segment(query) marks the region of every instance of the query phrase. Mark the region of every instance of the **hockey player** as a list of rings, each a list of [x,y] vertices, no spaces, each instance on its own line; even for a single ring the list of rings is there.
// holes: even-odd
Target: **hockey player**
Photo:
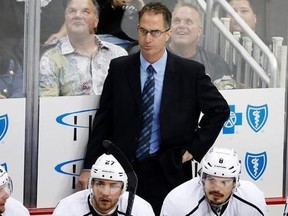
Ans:
[[[128,193],[126,190],[128,181],[126,173],[120,164],[113,155],[104,154],[100,156],[92,167],[91,172],[91,177],[89,181],[88,189],[77,192],[65,198],[59,202],[53,213],[54,216],[107,216],[112,216],[125,215],[126,210],[128,203]],[[132,216],[154,216],[153,210],[150,204],[138,196],[135,196],[132,212]]]
[[[30,216],[29,212],[27,208],[23,206],[23,204],[18,201],[10,196],[12,194],[13,190],[12,181],[8,174],[2,166],[0,166],[0,215],[5,216]]]
[[[200,176],[186,182],[172,190],[166,197],[162,205],[161,216],[215,216],[230,216],[234,215],[241,216],[260,216],[267,215],[266,206],[264,195],[253,183],[239,179],[240,175],[240,163],[236,152],[232,149],[220,148],[214,147],[209,150],[202,160],[201,165]]]

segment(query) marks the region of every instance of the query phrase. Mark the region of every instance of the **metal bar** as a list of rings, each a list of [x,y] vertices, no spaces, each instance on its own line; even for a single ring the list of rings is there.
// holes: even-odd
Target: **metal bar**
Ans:
[[[25,71],[27,85],[26,86],[26,109],[25,132],[25,161],[24,192],[24,196],[23,200],[25,206],[30,207],[36,207],[37,199],[37,181],[38,177],[37,175],[38,153],[38,104],[38,81],[39,61],[40,39],[40,1],[36,0],[28,0],[30,1],[25,1],[26,11],[24,43],[24,73]]]
[[[266,71],[264,71],[262,67],[256,62],[242,45],[237,41],[236,40],[230,32],[226,30],[224,26],[221,21],[217,18],[213,18],[212,21],[212,22],[219,30],[230,42],[241,55],[245,60],[255,71],[263,80],[269,87],[274,87],[276,86],[275,83],[274,83],[270,81],[270,77],[268,76]],[[275,73],[271,74],[271,80],[273,80],[272,77],[274,78],[277,70],[275,71],[275,67],[277,69],[277,61],[272,52],[273,57],[271,61],[273,63],[271,67],[274,68],[273,72]],[[275,59],[275,63],[274,61]]]
[[[259,76],[265,82],[268,87],[276,87],[277,85],[276,81],[277,73],[278,69],[277,60],[273,54],[270,50],[258,36],[235,11],[231,7],[228,2],[221,0],[207,0],[206,9],[206,13],[205,32],[206,36],[205,38],[204,45],[205,49],[209,50],[209,51],[213,52],[213,41],[215,45],[215,40],[214,35],[210,34],[213,30],[213,26],[217,27],[221,34],[225,35],[225,36],[230,42],[239,52],[250,66]],[[267,56],[267,60],[269,63],[269,67],[265,72],[261,66],[252,58],[247,56],[247,53],[243,51],[240,44],[236,40],[231,38],[231,32],[226,29],[220,24],[219,17],[219,10],[220,6],[228,14],[241,26],[246,35],[250,37],[255,45],[260,48],[263,55]]]

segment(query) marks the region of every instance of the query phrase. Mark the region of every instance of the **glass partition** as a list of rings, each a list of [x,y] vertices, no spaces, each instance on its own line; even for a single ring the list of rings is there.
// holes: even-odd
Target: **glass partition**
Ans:
[[[83,154],[94,113],[101,93],[95,93],[86,98],[77,97],[72,94],[70,98],[65,97],[59,98],[46,98],[41,101],[39,97],[39,76],[41,69],[41,59],[46,52],[59,46],[59,40],[68,34],[65,25],[65,11],[67,0],[0,0],[0,99],[17,99],[15,100],[0,100],[0,117],[7,115],[10,124],[6,132],[0,136],[0,152],[4,152],[0,159],[0,164],[5,164],[15,179],[16,185],[15,189],[21,192],[15,194],[16,198],[24,202],[27,207],[37,207],[37,194],[47,185],[38,185],[44,178],[38,176],[38,164],[45,164],[45,160],[39,163],[38,153],[42,150],[44,155],[52,158],[55,163],[49,167],[56,180],[60,170],[52,170],[58,165],[70,161],[74,168],[70,173],[69,180],[71,184],[67,186],[65,193],[70,193],[70,185],[75,185],[81,166],[82,155],[77,154],[77,158],[62,155],[64,159],[54,155],[57,148],[65,141],[65,146],[69,146],[69,142],[76,133],[79,142],[75,152]],[[122,43],[124,38],[125,45],[121,46],[126,51],[120,54],[127,55],[140,51],[137,42],[137,36],[138,12],[142,5],[150,0],[137,0],[138,4],[131,7],[123,5],[117,9],[120,13],[119,20],[108,22],[99,23],[95,31],[99,39],[105,42]],[[287,21],[288,1],[282,1],[256,0],[256,10],[261,11],[257,16],[257,31],[268,41],[272,43],[272,37],[277,36],[284,37],[281,45],[286,46],[287,40]],[[279,66],[283,72],[278,81],[284,89],[286,85],[286,63]],[[201,12],[202,30],[199,41],[203,42],[203,37],[207,37],[203,32],[207,15],[202,7]],[[167,5],[169,9],[173,9],[178,0],[161,0]],[[49,137],[53,137],[53,148],[50,153],[45,151],[49,148]],[[185,0],[197,5],[200,1],[203,7],[204,0]],[[56,196],[51,195],[51,203],[56,203],[60,193]],[[275,56],[282,61],[287,61],[287,57],[283,59],[284,53]],[[47,131],[53,125],[57,137]],[[15,157],[22,159],[21,168],[15,161]],[[109,61],[102,78],[103,83],[107,74]],[[94,66],[89,54],[87,66]],[[62,130],[69,135],[65,139],[61,139]],[[14,155],[8,152],[16,149],[22,152]],[[109,4],[109,11],[114,11],[116,6]],[[101,9],[99,21],[106,16]],[[62,123],[57,122],[55,116],[62,117]],[[98,0],[99,5],[104,5],[108,1]],[[66,104],[66,100],[74,106],[70,108]],[[168,49],[173,52],[169,45],[171,41],[166,44]],[[64,59],[68,65],[75,63]],[[50,105],[54,108],[53,112],[49,113]],[[112,36],[117,36],[117,40],[110,40]],[[91,68],[87,67],[85,71],[89,74]],[[40,205],[45,208],[46,199]],[[234,94],[229,92],[229,96],[232,100]],[[44,139],[46,145],[39,146]],[[200,42],[201,50],[206,48]],[[66,120],[71,121],[68,128]],[[228,65],[234,60],[230,58]],[[42,169],[39,173],[46,174]],[[69,114],[68,120],[64,114]],[[40,131],[41,125],[45,130]],[[17,143],[17,147],[15,147],[12,143]],[[114,17],[109,12],[108,16]],[[116,27],[112,25],[115,21]],[[233,123],[238,127],[237,122]],[[62,100],[60,104],[57,100]],[[57,109],[58,104],[61,108]],[[58,126],[61,130],[57,130]],[[19,169],[23,170],[19,173]]]

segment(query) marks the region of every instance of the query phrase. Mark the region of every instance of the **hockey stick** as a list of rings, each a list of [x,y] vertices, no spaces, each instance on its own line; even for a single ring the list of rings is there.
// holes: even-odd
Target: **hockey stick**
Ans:
[[[128,178],[128,184],[127,189],[129,192],[128,202],[126,211],[125,215],[127,216],[131,216],[132,209],[136,192],[138,183],[138,179],[136,174],[132,166],[125,155],[123,153],[117,146],[110,141],[106,140],[104,140],[103,143],[103,145],[108,151],[110,153],[117,159],[122,166],[125,171]]]

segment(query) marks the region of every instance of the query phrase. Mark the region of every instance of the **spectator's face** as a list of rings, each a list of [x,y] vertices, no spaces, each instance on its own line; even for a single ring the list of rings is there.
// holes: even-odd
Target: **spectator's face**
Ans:
[[[256,15],[253,11],[248,1],[246,0],[233,0],[229,3],[232,7],[238,14],[253,30],[255,29],[256,21]],[[242,28],[236,24],[234,20],[232,18],[230,26],[232,32],[233,31],[237,31],[242,32]]]
[[[206,178],[202,180],[203,182],[204,190],[206,197],[211,204],[218,205],[225,203],[232,193],[232,191],[235,186],[234,178],[229,178],[217,177],[209,175],[208,174]]]
[[[169,40],[171,31],[165,28],[164,23],[163,15],[161,14],[157,14],[149,12],[145,12],[147,13],[144,13],[139,22],[138,29],[138,39],[141,50],[144,57],[148,62],[153,63],[160,59],[164,52],[165,48],[165,43]],[[158,31],[159,34],[157,36],[154,33]],[[153,31],[153,33],[147,33],[147,31]]]
[[[2,186],[0,188],[0,214],[4,212],[5,210],[5,205],[6,201],[9,197],[9,191],[8,193],[6,185]]]
[[[94,31],[97,26],[98,22],[98,18],[95,14],[96,9],[91,0],[72,0],[68,6],[67,7],[65,13],[65,21],[67,29],[68,34],[84,34],[82,33],[94,34]]]
[[[198,12],[194,9],[189,7],[183,6],[185,7],[176,8],[172,14],[172,26],[171,43],[173,43],[176,45],[188,46],[192,44],[198,44],[199,38],[201,34],[202,29],[200,25],[200,16]]]
[[[123,182],[107,180],[98,179],[94,179],[91,184],[92,192],[93,190],[93,195],[92,204],[96,210],[103,214],[106,214],[117,204],[122,191],[123,186]]]

